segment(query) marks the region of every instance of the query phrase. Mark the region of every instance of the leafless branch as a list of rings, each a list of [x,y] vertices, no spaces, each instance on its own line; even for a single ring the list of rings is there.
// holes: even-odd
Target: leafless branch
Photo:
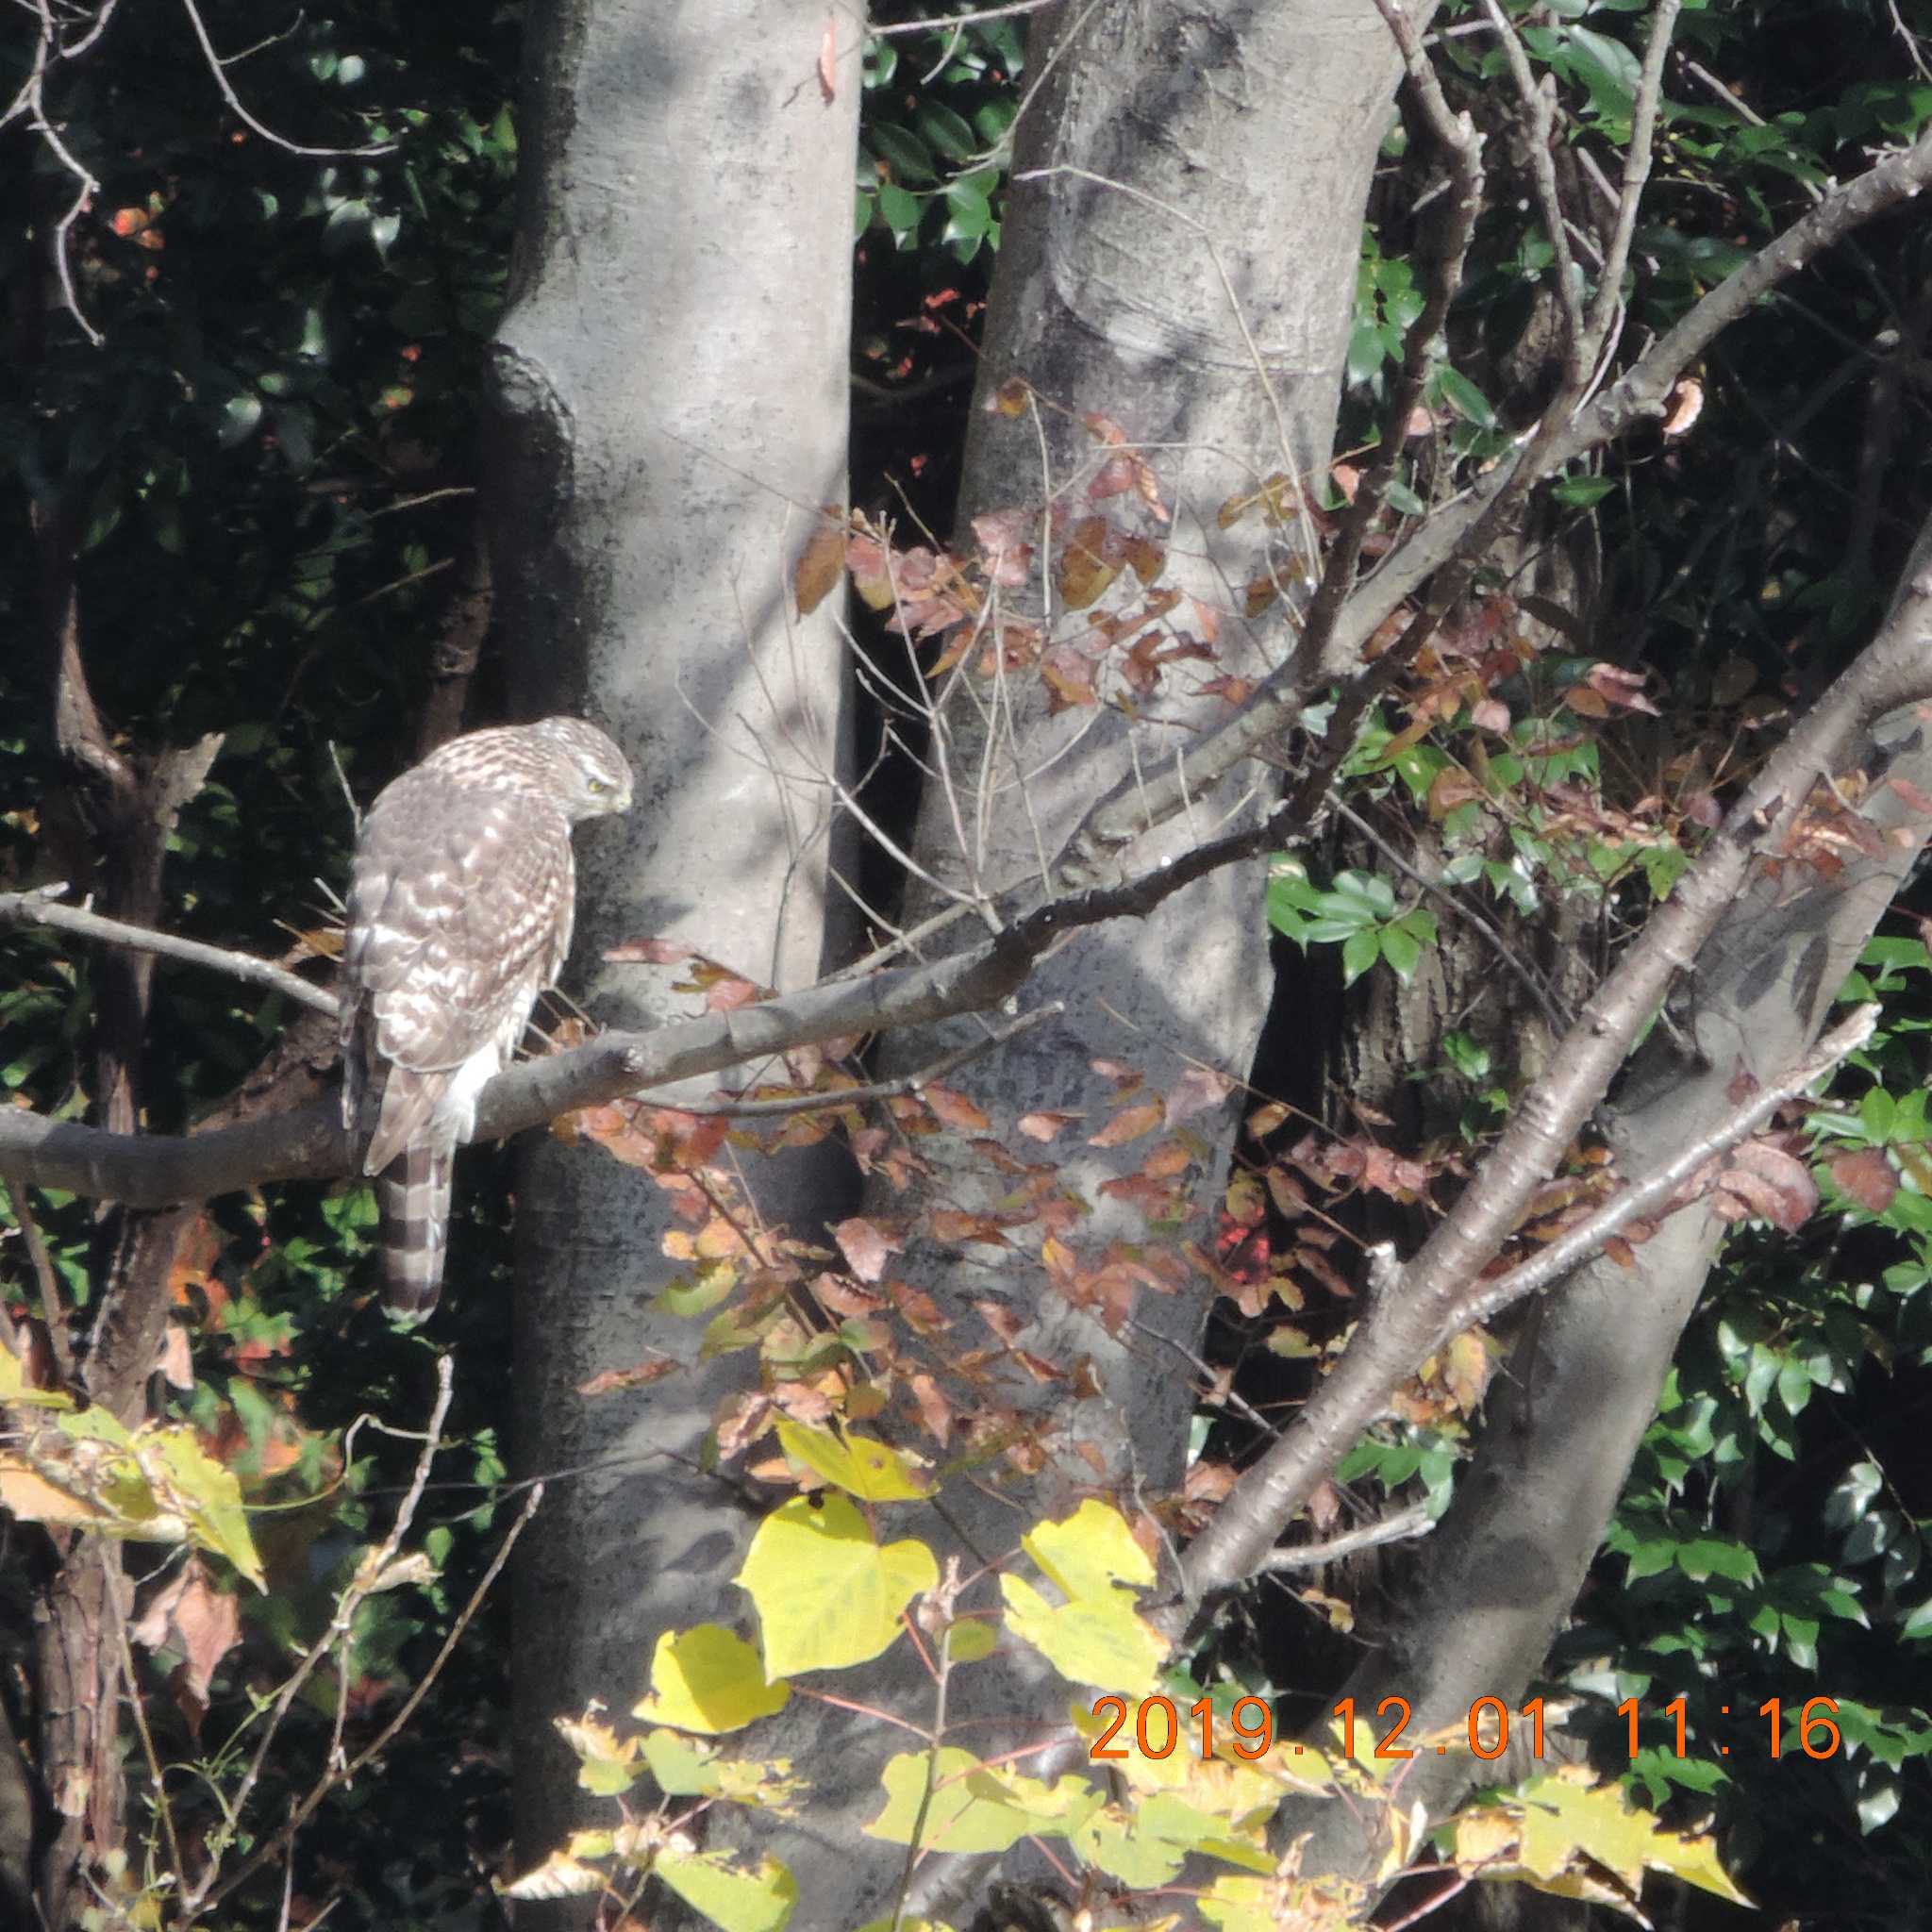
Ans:
[[[11,927],[41,926],[132,950],[201,966],[242,981],[272,989],[317,1010],[333,1015],[339,1010],[336,996],[275,963],[193,940],[156,931],[59,903],[59,896],[69,891],[65,885],[53,885],[21,892],[0,892],[0,932]]]
[[[52,1260],[32,1208],[28,1188],[18,1174],[0,1167],[0,1186],[4,1188],[25,1245],[38,1288],[50,1347],[63,1386],[71,1390],[78,1386],[68,1329],[68,1313]]]
[[[1536,81],[1520,38],[1497,0],[1481,0],[1503,49],[1524,116],[1526,142],[1540,212],[1553,251],[1557,297],[1564,320],[1572,379],[1582,381],[1589,372],[1582,355],[1587,333],[1579,294],[1579,277],[1571,247],[1553,160],[1554,106],[1551,92]]]
[[[1269,1573],[1284,1573],[1316,1569],[1364,1550],[1396,1541],[1416,1540],[1429,1534],[1436,1525],[1425,1505],[1418,1504],[1383,1519],[1321,1541],[1278,1548],[1270,1553],[1262,1567]]]
[[[191,1932],[194,1917],[218,1907],[255,1874],[282,1854],[324,1800],[337,1788],[350,1782],[383,1754],[409,1722],[448,1663],[506,1564],[515,1545],[541,1504],[545,1487],[540,1482],[532,1487],[522,1508],[425,1674],[395,1714],[354,1758],[330,1770],[304,1798],[284,1825],[258,1846],[232,1875],[190,1912],[185,1906],[180,1932]]]
[[[259,137],[291,155],[320,158],[368,158],[393,152],[397,143],[389,142],[353,147],[303,145],[291,141],[265,125],[247,108],[227,75],[225,62],[215,48],[194,0],[180,0],[208,67],[230,110]]]
[[[924,20],[883,25],[869,24],[866,30],[868,37],[883,39],[918,33],[947,30],[957,26],[1002,18],[1030,14],[1056,4],[1058,0],[1008,0],[1008,4],[958,14],[935,16]]]
[[[1682,0],[1659,0],[1653,20],[1632,110],[1631,133],[1625,153],[1617,216],[1582,338],[1573,345],[1573,376],[1581,381],[1608,349],[1613,324],[1622,309],[1622,280],[1627,262],[1641,197],[1650,176],[1654,130],[1661,103],[1663,68]]]
[[[1383,1410],[1391,1389],[1467,1322],[1481,1299],[1478,1275],[1521,1220],[1532,1195],[1586,1121],[1675,974],[1690,967],[1706,941],[1734,907],[1760,854],[1776,850],[1819,777],[1862,728],[1903,705],[1931,697],[1932,569],[1911,580],[1883,631],[1766,762],[1688,873],[1591,999],[1551,1056],[1551,1072],[1524,1098],[1476,1176],[1358,1329],[1341,1361],[1281,1438],[1244,1474],[1183,1559],[1184,1591],[1190,1607],[1251,1574],[1337,1457]]]
[[[362,1602],[392,1583],[387,1573],[396,1557],[424,1494],[435,1458],[442,1445],[442,1428],[453,1396],[453,1357],[443,1353],[437,1357],[437,1391],[410,1483],[399,1506],[390,1531],[379,1548],[365,1552],[352,1579],[341,1591],[327,1627],[282,1686],[267,1713],[255,1753],[226,1808],[231,1825],[240,1822],[290,1708],[316,1670],[347,1641]],[[210,1845],[213,1855],[198,1881],[185,1890],[180,1904],[183,1932],[264,1862],[285,1840],[277,1838],[259,1850],[226,1883],[220,1883],[219,1840]],[[341,1775],[334,1763],[286,1828],[288,1837]]]
[[[1403,54],[1410,92],[1449,169],[1449,209],[1426,275],[1424,306],[1406,335],[1403,365],[1382,421],[1376,457],[1358,485],[1356,499],[1328,556],[1300,639],[1285,675],[1296,689],[1307,689],[1318,675],[1339,614],[1353,591],[1363,546],[1399,469],[1413,413],[1421,400],[1451,302],[1457,291],[1482,200],[1481,140],[1468,113],[1454,113],[1398,0],[1377,0],[1377,7]]]
[[[1881,1009],[1873,1003],[1858,1007],[1848,1019],[1824,1036],[1785,1079],[1761,1090],[1724,1120],[1648,1175],[1621,1191],[1612,1200],[1517,1268],[1484,1284],[1477,1294],[1465,1299],[1457,1310],[1456,1330],[1488,1321],[1514,1303],[1557,1282],[1601,1249],[1604,1243],[1628,1224],[1661,1206],[1704,1167],[1751,1137],[1782,1106],[1805,1093],[1816,1081],[1870,1040]]]
[[[1766,294],[1850,233],[1932,185],[1932,129],[1910,147],[1894,152],[1857,179],[1835,189],[1697,304],[1627,371],[1574,419],[1534,443],[1535,478],[1552,475],[1612,440],[1642,418],[1659,416],[1677,376]],[[1076,841],[1116,849],[1179,810],[1191,790],[1197,795],[1294,723],[1305,696],[1290,664],[1266,678],[1235,719],[1193,746],[1175,771],[1161,774],[1135,791],[1103,801],[1091,813]],[[1464,501],[1439,510],[1355,592],[1338,619],[1323,670],[1324,676],[1344,675],[1357,664],[1362,645],[1401,605],[1451,560],[1481,546],[1495,525],[1491,512],[1504,493],[1521,494],[1525,461],[1503,465]]]

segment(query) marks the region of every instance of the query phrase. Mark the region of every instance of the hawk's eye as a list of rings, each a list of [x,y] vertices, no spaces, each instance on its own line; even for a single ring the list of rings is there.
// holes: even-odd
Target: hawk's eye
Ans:
[[[605,795],[614,789],[607,780],[591,776],[588,782],[588,788],[592,795]]]

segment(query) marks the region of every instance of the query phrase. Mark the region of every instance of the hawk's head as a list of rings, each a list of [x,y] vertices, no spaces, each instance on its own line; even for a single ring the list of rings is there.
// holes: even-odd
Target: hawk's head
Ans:
[[[633,780],[631,770],[617,745],[599,728],[575,717],[554,716],[526,728],[528,738],[541,742],[551,762],[555,785],[555,801],[572,824],[591,816],[626,811],[632,803]]]

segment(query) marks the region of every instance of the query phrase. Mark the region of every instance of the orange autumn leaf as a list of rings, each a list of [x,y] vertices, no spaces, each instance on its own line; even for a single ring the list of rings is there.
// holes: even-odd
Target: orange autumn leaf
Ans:
[[[1114,1116],[1097,1133],[1089,1137],[1088,1145],[1099,1147],[1117,1147],[1153,1130],[1162,1123],[1164,1109],[1161,1101],[1148,1100],[1128,1108]]]

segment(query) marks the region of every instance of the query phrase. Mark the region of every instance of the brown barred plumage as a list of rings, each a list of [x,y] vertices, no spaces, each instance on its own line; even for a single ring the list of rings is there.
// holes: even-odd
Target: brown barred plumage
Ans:
[[[629,808],[632,775],[618,747],[594,725],[561,716],[529,725],[476,731],[452,741],[384,789],[365,818],[356,852],[342,965],[343,1124],[367,1125],[365,1108],[377,1108],[363,1171],[377,1176],[385,1290],[392,1316],[409,1324],[425,1320],[437,1303],[446,1244],[453,1148],[473,1130],[477,1095],[516,1052],[539,991],[554,980],[568,952],[575,906],[571,825],[584,818]]]

